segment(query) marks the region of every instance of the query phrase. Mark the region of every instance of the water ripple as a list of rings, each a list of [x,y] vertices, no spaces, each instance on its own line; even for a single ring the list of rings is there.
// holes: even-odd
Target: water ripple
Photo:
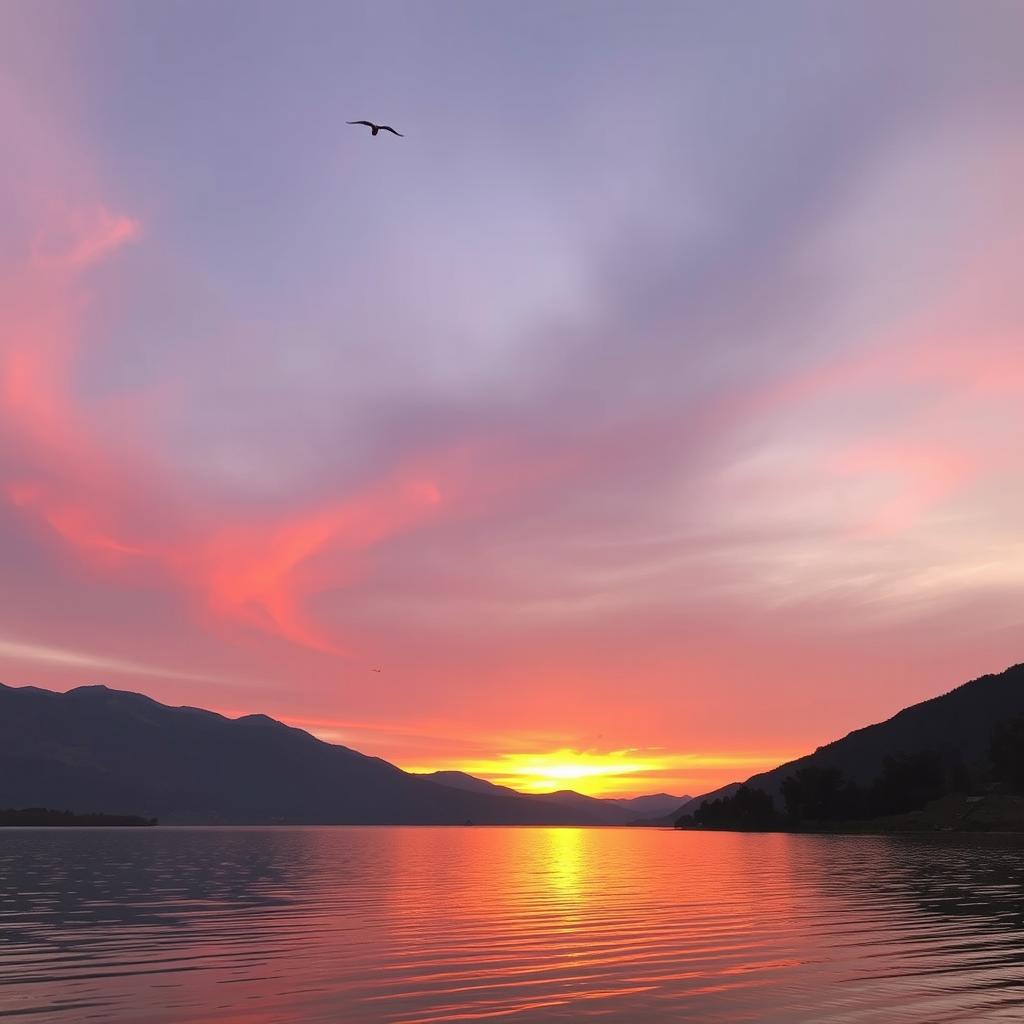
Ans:
[[[928,1023],[1024,1020],[1024,840],[991,836],[832,837],[679,833],[628,829],[531,829],[297,828],[278,829],[0,830],[0,1017],[58,1024],[91,1020],[125,1024],[295,1024],[299,1022],[427,1024],[462,1021],[742,1022]]]

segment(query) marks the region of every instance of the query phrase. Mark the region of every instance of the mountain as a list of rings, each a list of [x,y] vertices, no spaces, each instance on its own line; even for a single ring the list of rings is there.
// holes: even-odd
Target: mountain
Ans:
[[[444,770],[426,774],[422,777],[449,787],[472,792],[517,797],[543,804],[570,808],[590,815],[593,819],[608,824],[627,824],[638,816],[598,798],[593,798],[569,790],[543,794],[522,794],[513,789],[490,782],[460,771]]]
[[[630,811],[635,818],[649,817],[668,813],[689,802],[693,798],[689,795],[677,796],[661,793],[628,798],[616,798],[609,801]]]
[[[532,794],[531,798],[556,806],[565,806],[595,817],[608,824],[630,824],[641,816],[605,799],[590,797],[571,790],[561,790],[544,794]]]
[[[473,792],[497,795],[514,796],[520,795],[513,789],[484,780],[464,772],[453,770],[441,770],[428,773],[423,773],[420,777],[453,788]]]
[[[572,808],[607,824],[628,824],[642,818],[665,813],[690,799],[686,796],[674,797],[667,794],[657,794],[632,798],[595,798],[569,790],[540,794],[521,794],[510,788],[494,784],[459,771],[438,771],[422,776],[444,785],[473,792],[523,796],[530,800]]]
[[[165,824],[347,823],[352,824],[603,824],[605,818],[588,813],[585,807],[542,801],[493,788],[468,791],[404,772],[392,764],[342,746],[331,744],[260,714],[231,719],[203,709],[166,706],[141,694],[87,685],[62,694],[33,687],[0,686],[0,807],[43,807],[155,817]]]
[[[959,755],[971,779],[986,778],[990,771],[989,754],[993,734],[998,726],[1024,713],[1024,664],[1018,664],[997,675],[986,675],[966,683],[947,693],[907,708],[886,721],[859,729],[803,757],[747,779],[743,785],[767,792],[781,808],[780,794],[782,781],[803,767],[837,768],[852,782],[867,786],[880,775],[886,758],[942,750]],[[734,794],[741,784],[731,784],[693,799],[659,820],[656,824],[670,824],[683,815],[693,814],[705,801]]]
[[[691,814],[699,808],[704,802],[720,798],[727,798],[733,796],[743,783],[734,782],[696,797],[692,797],[684,802],[658,821],[659,824],[672,824],[681,816]]]

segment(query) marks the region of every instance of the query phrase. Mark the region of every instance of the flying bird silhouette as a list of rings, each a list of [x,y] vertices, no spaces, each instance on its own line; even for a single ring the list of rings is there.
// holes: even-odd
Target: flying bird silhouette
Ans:
[[[358,120],[345,123],[352,125],[364,125],[370,128],[372,136],[376,136],[381,130],[390,132],[400,137],[405,137],[393,128],[386,125],[378,125],[366,120]]]
[[[377,673],[381,673],[383,669],[379,668],[371,668],[371,671]]]

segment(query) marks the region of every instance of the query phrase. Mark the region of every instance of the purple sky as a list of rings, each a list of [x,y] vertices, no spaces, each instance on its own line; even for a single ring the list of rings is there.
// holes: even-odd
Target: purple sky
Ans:
[[[700,790],[767,766],[1020,657],[1024,642],[1024,297],[1018,282],[1024,255],[1024,7],[1015,2],[860,4],[53,3],[8,1],[0,15],[0,680],[62,688],[95,681],[235,713],[264,711],[410,768],[463,767],[515,785],[562,777],[551,766],[582,765],[580,788],[602,791]],[[404,139],[344,124],[360,117],[395,125]]]

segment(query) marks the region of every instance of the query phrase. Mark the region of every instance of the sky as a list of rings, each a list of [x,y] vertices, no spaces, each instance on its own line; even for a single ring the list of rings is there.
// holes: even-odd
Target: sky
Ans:
[[[878,3],[307,3],[5,0],[0,22],[0,681],[60,689],[96,682],[236,715],[260,711],[417,772],[456,767],[527,791],[571,787],[596,795],[703,791],[764,769],[979,675],[1024,660],[1024,61],[1024,7],[1014,0]],[[394,125],[403,139],[344,124],[362,118]]]

